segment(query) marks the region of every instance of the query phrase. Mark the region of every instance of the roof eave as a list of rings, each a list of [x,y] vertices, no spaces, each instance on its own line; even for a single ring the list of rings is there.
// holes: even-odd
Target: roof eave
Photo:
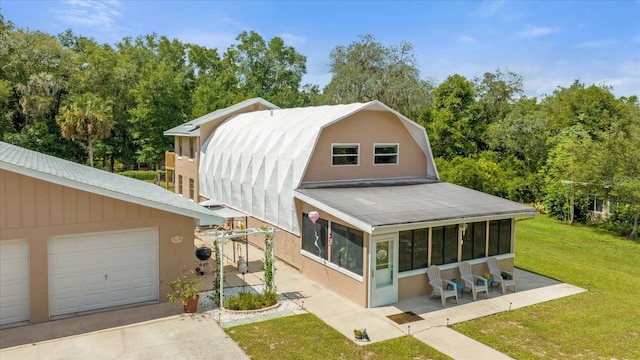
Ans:
[[[213,214],[201,213],[152,201],[146,199],[134,197],[124,194],[105,189],[100,188],[54,175],[23,167],[2,161],[0,163],[2,169],[41,180],[63,186],[127,202],[133,203],[168,212],[192,218],[196,220],[200,226],[224,223],[226,219],[221,218]],[[137,201],[132,202],[133,198]]]
[[[430,220],[418,222],[372,226],[372,234],[378,235],[379,234],[391,233],[408,230],[419,228],[424,228],[438,226],[444,226],[462,223],[468,223],[490,221],[510,218],[521,219],[533,219],[539,213],[532,208],[532,211],[524,210],[526,211],[509,212],[463,217],[456,217],[445,219]]]

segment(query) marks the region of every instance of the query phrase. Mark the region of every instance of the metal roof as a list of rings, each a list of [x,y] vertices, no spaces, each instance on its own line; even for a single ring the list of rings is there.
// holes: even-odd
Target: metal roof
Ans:
[[[167,136],[183,136],[196,137],[200,136],[200,126],[203,124],[230,114],[236,111],[255,104],[261,104],[266,107],[272,109],[279,109],[279,107],[261,98],[251,98],[229,107],[217,110],[190,121],[163,132],[163,134]]]
[[[427,173],[437,178],[437,173],[425,128],[378,101],[372,101],[367,103],[358,103],[286,109],[263,110],[239,114],[223,122],[202,145],[199,160],[199,188],[202,196],[223,203],[257,218],[262,219],[295,234],[300,234],[298,216],[295,212],[293,190],[299,187],[319,137],[323,129],[361,111],[376,111],[393,113],[398,118],[423,152],[427,163]]]
[[[294,191],[295,197],[317,208],[318,211],[328,213],[349,222],[360,229],[371,234],[398,230],[458,223],[517,217],[533,217],[538,213],[534,208],[495,196],[445,182],[427,180],[422,183],[379,186],[312,188],[301,188]]]
[[[0,169],[9,171],[60,185],[133,203],[197,219],[201,225],[222,224],[226,219],[217,216],[209,210],[176,194],[150,183],[112,173],[51,156],[0,141]]]

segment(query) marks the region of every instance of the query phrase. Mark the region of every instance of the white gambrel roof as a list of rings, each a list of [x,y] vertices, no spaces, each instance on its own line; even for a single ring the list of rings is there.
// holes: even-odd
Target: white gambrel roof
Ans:
[[[251,112],[238,115],[229,119],[219,126],[200,148],[199,179],[200,194],[207,198],[216,200],[296,234],[300,232],[294,205],[294,189],[299,187],[309,161],[322,129],[355,113],[366,110],[390,112],[399,118],[426,156],[428,166],[427,173],[438,177],[426,132],[424,128],[379,101],[365,103],[359,103],[288,109],[279,109]]]
[[[225,219],[216,215],[204,207],[177,195],[159,186],[139,180],[97,169],[6,143],[0,141],[0,169],[9,171],[64,186],[160,210],[193,218],[197,220],[200,225],[207,225],[224,223]]]

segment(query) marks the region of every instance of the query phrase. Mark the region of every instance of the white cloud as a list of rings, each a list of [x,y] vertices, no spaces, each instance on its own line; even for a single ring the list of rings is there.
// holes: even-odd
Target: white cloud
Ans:
[[[532,38],[549,35],[550,34],[558,31],[559,30],[548,27],[544,27],[530,26],[525,29],[521,31],[516,34],[518,37],[525,38]]]
[[[54,17],[69,25],[78,26],[95,27],[107,30],[111,30],[115,27],[116,19],[122,16],[118,9],[121,5],[119,1],[107,1],[75,0],[70,0],[65,2],[61,8],[52,10]]]

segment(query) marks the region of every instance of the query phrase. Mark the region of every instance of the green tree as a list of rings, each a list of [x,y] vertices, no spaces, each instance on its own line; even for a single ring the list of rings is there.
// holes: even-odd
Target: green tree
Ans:
[[[239,43],[229,47],[224,55],[226,61],[234,64],[238,89],[243,98],[254,97],[261,97],[283,107],[290,107],[299,105],[298,93],[301,83],[302,77],[306,72],[306,57],[298,53],[293,47],[285,45],[284,41],[278,37],[271,38],[268,43],[255,31],[245,32],[239,34],[236,39]]]
[[[587,186],[587,174],[590,169],[582,165],[587,162],[590,151],[593,151],[593,142],[589,133],[580,125],[575,125],[562,130],[554,139],[550,140],[552,146],[544,170],[545,175],[546,191],[545,205],[551,216],[561,219],[570,224],[574,222],[576,215],[576,209],[585,209],[584,195],[588,195]],[[581,217],[585,214],[579,213]]]
[[[457,156],[467,157],[476,153],[478,149],[476,127],[477,120],[476,111],[475,92],[473,84],[464,77],[456,74],[449,77],[435,89],[433,107],[422,116],[421,121],[425,126],[429,135],[434,156],[450,160]]]
[[[328,103],[336,104],[340,103],[363,102],[378,100],[407,116],[412,117],[417,116],[420,111],[431,102],[430,92],[432,88],[430,83],[420,79],[420,74],[415,57],[413,47],[410,43],[404,42],[398,45],[386,46],[376,41],[372,35],[364,35],[357,41],[353,42],[347,46],[338,46],[331,51],[330,58],[330,70],[333,78],[323,91]]]
[[[56,120],[61,129],[62,134],[66,139],[82,140],[87,142],[88,150],[88,154],[90,166],[94,166],[93,156],[94,140],[104,138],[109,135],[112,124],[111,112],[107,102],[90,93],[85,94],[72,98],[70,103],[64,107],[62,113]]]

